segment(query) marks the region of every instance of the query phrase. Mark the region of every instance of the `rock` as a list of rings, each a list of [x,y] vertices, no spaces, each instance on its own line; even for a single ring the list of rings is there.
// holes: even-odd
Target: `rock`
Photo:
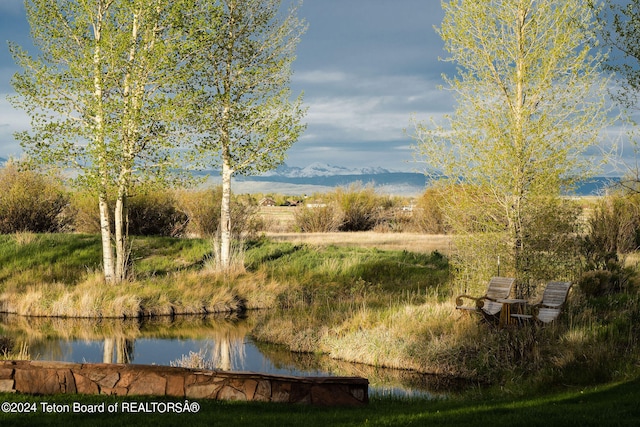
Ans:
[[[322,405],[362,405],[368,403],[368,380],[361,378],[318,377],[313,378],[267,375],[252,373],[209,371],[154,366],[107,364],[78,364],[59,362],[0,361],[0,392],[18,392],[32,394],[45,394],[68,393],[118,395],[167,395],[177,397],[235,400],[244,400],[317,404]]]
[[[78,373],[73,374],[76,386],[77,393],[84,394],[98,394],[100,391],[98,385],[93,381],[89,378],[83,375]]]
[[[17,392],[36,394],[52,394],[61,393],[62,389],[58,378],[57,371],[53,369],[40,369],[31,367],[26,369],[16,369],[15,375],[15,388]]]
[[[0,379],[0,392],[5,393],[9,393],[17,391],[14,389],[15,381],[12,379]]]
[[[145,375],[139,375],[128,389],[128,395],[165,395],[167,380],[160,376],[153,373],[148,373]]]
[[[216,397],[220,400],[235,400],[246,401],[247,398],[244,392],[230,386],[224,386],[220,391]]]
[[[222,388],[222,384],[215,384],[198,384],[187,386],[185,387],[185,391],[186,397],[195,399],[202,398],[216,398],[218,391]]]

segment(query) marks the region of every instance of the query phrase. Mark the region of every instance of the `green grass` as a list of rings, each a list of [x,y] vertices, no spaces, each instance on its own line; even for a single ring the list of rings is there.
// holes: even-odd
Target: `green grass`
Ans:
[[[0,284],[22,286],[26,284],[59,282],[69,285],[73,285],[84,279],[88,272],[100,271],[102,260],[100,235],[70,234],[38,234],[28,243],[19,243],[14,235],[0,235]],[[135,273],[141,277],[168,273],[199,266],[211,251],[209,242],[201,239],[182,239],[158,237],[132,237],[132,256],[135,262]]]
[[[340,360],[460,377],[503,386],[517,393],[560,384],[588,385],[627,378],[637,373],[640,342],[640,294],[636,291],[590,299],[574,287],[561,317],[555,324],[542,327],[525,327],[502,330],[480,321],[479,317],[461,315],[454,307],[454,292],[448,281],[448,260],[437,252],[429,254],[350,247],[298,245],[261,239],[247,244],[244,254],[247,271],[227,276],[216,274],[206,267],[211,245],[207,240],[146,237],[133,238],[136,280],[121,286],[105,286],[100,277],[100,236],[82,235],[39,235],[35,236],[0,236],[0,302],[18,313],[79,317],[118,316],[135,317],[142,314],[203,313],[237,310],[243,307],[269,309],[259,311],[251,334],[255,340],[284,345],[288,350],[325,354]]]
[[[446,282],[448,275],[448,260],[437,251],[429,254],[400,251],[385,251],[355,247],[345,247],[331,246],[319,248],[308,245],[296,245],[289,243],[274,243],[264,240],[252,243],[246,253],[248,269],[255,271],[261,268],[266,269],[271,277],[277,280],[294,280],[297,285],[322,285],[328,283],[345,286],[351,286],[358,281],[363,281],[388,293],[399,294],[403,292],[412,292],[436,287]]]
[[[544,427],[553,426],[635,426],[640,424],[640,409],[637,403],[640,399],[640,380],[632,381],[555,393],[532,397],[514,398],[494,391],[488,395],[435,400],[390,398],[373,398],[368,406],[353,408],[257,403],[210,401],[199,400],[200,412],[193,414],[126,413],[106,414],[42,414],[41,402],[57,403],[70,405],[74,402],[93,404],[105,402],[106,405],[125,402],[136,402],[185,401],[163,398],[61,395],[57,396],[29,396],[0,394],[0,401],[36,403],[38,412],[34,414],[12,414],[0,413],[0,424],[18,426],[56,426],[60,425],[97,426],[129,425],[144,426],[184,425],[197,426],[310,426],[480,426]]]
[[[7,282],[14,283],[20,286],[33,281],[51,282],[58,281],[74,284],[84,276],[88,269],[95,269],[101,264],[101,249],[99,236],[84,235],[44,234],[36,236],[29,243],[19,243],[13,235],[0,235],[0,283]]]

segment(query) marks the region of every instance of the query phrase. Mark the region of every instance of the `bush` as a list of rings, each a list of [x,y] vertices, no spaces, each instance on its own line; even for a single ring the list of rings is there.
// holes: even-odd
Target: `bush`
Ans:
[[[173,192],[166,190],[157,190],[153,192],[143,192],[127,199],[128,207],[129,231],[130,235],[154,235],[175,237],[184,233],[188,223],[187,215],[178,209],[178,203]],[[79,192],[74,195],[72,202],[75,211],[74,230],[79,232],[95,234],[100,232],[100,217],[97,197],[87,192]],[[109,204],[112,208],[116,202],[110,199]],[[113,218],[110,218],[110,223],[113,228]]]
[[[181,192],[179,196],[179,203],[181,210],[185,212],[189,219],[188,231],[199,236],[204,237],[214,236],[217,232],[219,227],[222,193],[222,187],[218,186],[207,190],[197,191]]]
[[[605,269],[592,270],[584,273],[578,282],[579,287],[588,297],[597,297],[621,292],[631,290],[635,285],[636,278],[637,274],[632,268],[624,267],[618,262],[614,261],[610,261]]]
[[[207,190],[182,192],[179,196],[179,203],[180,209],[188,216],[189,224],[187,231],[196,235],[203,237],[208,237],[215,236],[219,230],[222,194],[222,187],[218,186]],[[253,203],[253,199],[241,200],[237,198],[233,198],[231,202],[232,232],[233,236],[252,235],[264,227],[256,216],[258,210],[257,206]]]
[[[133,235],[143,235],[147,236],[152,235],[177,237],[183,234],[188,224],[188,216],[177,208],[177,201],[172,191],[155,191],[137,195],[128,199],[129,225],[129,233]]]
[[[584,233],[584,227],[580,219],[582,209],[575,201],[553,197],[538,197],[530,199],[530,206],[525,210],[521,221],[526,232],[526,246],[516,261],[521,273],[519,278],[520,284],[526,287],[525,295],[529,295],[532,290],[538,283],[563,278],[572,281],[576,280],[581,272],[582,263],[580,255],[581,242],[579,236]]]
[[[439,190],[435,188],[428,188],[417,201],[413,209],[413,221],[416,228],[421,232],[429,234],[443,234],[448,231],[445,222],[445,218],[441,207],[442,201],[442,196]]]
[[[334,204],[326,204],[315,207],[303,206],[298,207],[294,214],[295,227],[302,232],[333,232],[338,231],[342,223],[342,216]]]
[[[72,194],[71,201],[71,209],[75,212],[72,226],[73,230],[80,233],[95,234],[100,233],[100,221],[98,201],[97,197],[87,192],[81,192],[79,191]]]
[[[603,198],[594,208],[588,222],[589,231],[584,240],[584,249],[590,263],[594,264],[594,268],[603,268],[610,259],[620,253],[628,253],[636,250],[640,245],[640,203],[637,195],[625,197],[616,195]]]
[[[582,240],[581,252],[584,260],[584,272],[578,281],[578,285],[585,295],[593,298],[627,291],[636,286],[636,273],[633,268],[624,267],[624,262],[620,260],[619,255],[629,253],[637,250],[640,243],[640,199],[638,194],[614,194],[603,198],[594,206],[587,222],[588,229]]]
[[[0,234],[28,231],[37,233],[44,232],[60,232],[68,225],[72,218],[67,208],[69,204],[69,197],[60,184],[50,178],[32,171],[20,171],[16,165],[10,162],[0,171]]]
[[[342,222],[339,228],[340,231],[367,231],[371,230],[378,224],[383,207],[383,201],[376,195],[373,187],[369,186],[362,188],[360,184],[355,184],[346,189],[341,188],[337,189],[334,198],[342,213]]]

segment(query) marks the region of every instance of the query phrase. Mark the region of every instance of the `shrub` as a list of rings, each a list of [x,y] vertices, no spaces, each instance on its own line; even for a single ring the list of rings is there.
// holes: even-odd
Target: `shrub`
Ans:
[[[618,261],[613,259],[608,262],[604,268],[587,271],[582,275],[578,282],[579,287],[588,297],[597,297],[616,293],[628,290],[634,287],[637,274],[634,269],[622,266]]]
[[[603,268],[610,258],[614,258],[619,253],[628,253],[636,250],[640,245],[640,213],[638,196],[623,197],[618,195],[604,197],[594,208],[588,222],[588,233],[584,240],[584,249],[589,263],[593,264],[593,268]]]
[[[154,235],[176,237],[183,234],[188,224],[188,218],[186,214],[178,209],[176,199],[173,192],[169,191],[155,191],[153,192],[146,192],[132,197],[128,200],[129,220],[129,232],[133,235]]]
[[[217,232],[219,227],[222,192],[222,187],[218,186],[210,189],[198,191],[187,191],[179,193],[179,203],[181,210],[185,212],[189,219],[188,231],[202,237],[214,236]]]
[[[14,163],[10,162],[0,171],[0,233],[4,234],[25,231],[36,232],[55,232],[62,231],[71,220],[70,212],[66,209],[69,204],[69,197],[60,184],[56,183],[53,179],[33,171],[20,171]]]
[[[380,215],[383,209],[383,203],[376,194],[372,186],[363,187],[359,184],[353,184],[348,189],[338,188],[335,193],[334,198],[342,213],[342,222],[339,228],[342,231],[368,231],[373,229],[380,220]]]
[[[445,222],[445,218],[442,209],[442,195],[438,189],[432,187],[427,189],[418,200],[413,209],[413,222],[416,228],[421,232],[432,234],[443,234],[448,231]]]
[[[218,186],[207,190],[182,192],[179,196],[179,207],[187,216],[189,221],[188,232],[203,237],[215,236],[219,230],[222,194],[222,187]],[[233,236],[252,235],[264,227],[256,215],[258,209],[253,199],[240,200],[239,198],[233,198],[231,204],[232,232]]]
[[[129,234],[134,235],[180,236],[185,231],[188,221],[187,215],[178,208],[178,203],[173,192],[168,190],[156,190],[152,192],[143,192],[128,198]],[[96,234],[100,232],[100,218],[97,197],[87,192],[79,192],[74,195],[72,203],[75,213],[74,229],[79,232]],[[110,200],[109,203],[112,207],[116,201]],[[110,218],[110,223],[113,228],[113,218]]]
[[[524,295],[528,295],[536,284],[543,281],[557,280],[561,278],[572,281],[577,279],[581,271],[582,263],[580,257],[580,249],[581,243],[579,237],[585,231],[579,216],[583,210],[578,204],[571,200],[552,197],[531,198],[530,206],[525,210],[521,221],[526,232],[526,249],[521,252],[520,257],[516,262],[521,273],[519,278],[520,284],[528,287]]]
[[[100,233],[100,221],[98,201],[97,197],[87,192],[81,192],[79,191],[72,194],[71,201],[72,208],[75,213],[72,226],[74,230],[81,233],[94,234]]]
[[[325,204],[315,207],[310,207],[305,205],[297,208],[294,214],[295,227],[302,232],[333,232],[338,231],[342,223],[342,215],[333,204]]]

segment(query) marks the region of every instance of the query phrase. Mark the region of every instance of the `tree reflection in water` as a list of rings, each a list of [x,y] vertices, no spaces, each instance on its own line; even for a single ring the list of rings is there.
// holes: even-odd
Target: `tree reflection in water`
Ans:
[[[120,336],[119,337],[107,338],[104,339],[103,356],[103,363],[112,363],[127,364],[133,362],[134,346],[135,340]],[[115,358],[114,355],[114,349],[115,351]]]
[[[0,314],[0,335],[9,336],[18,347],[27,344],[32,359],[78,362],[133,363],[168,365],[190,359],[201,364],[200,368],[212,368],[224,370],[252,370],[257,372],[290,375],[314,376],[323,375],[358,376],[370,379],[371,394],[438,395],[449,394],[460,388],[461,384],[446,378],[424,375],[408,371],[378,368],[359,364],[337,361],[326,356],[294,353],[280,346],[254,342],[248,337],[259,316],[241,319],[227,316],[180,316],[149,319],[96,319],[28,318],[14,315]]]

